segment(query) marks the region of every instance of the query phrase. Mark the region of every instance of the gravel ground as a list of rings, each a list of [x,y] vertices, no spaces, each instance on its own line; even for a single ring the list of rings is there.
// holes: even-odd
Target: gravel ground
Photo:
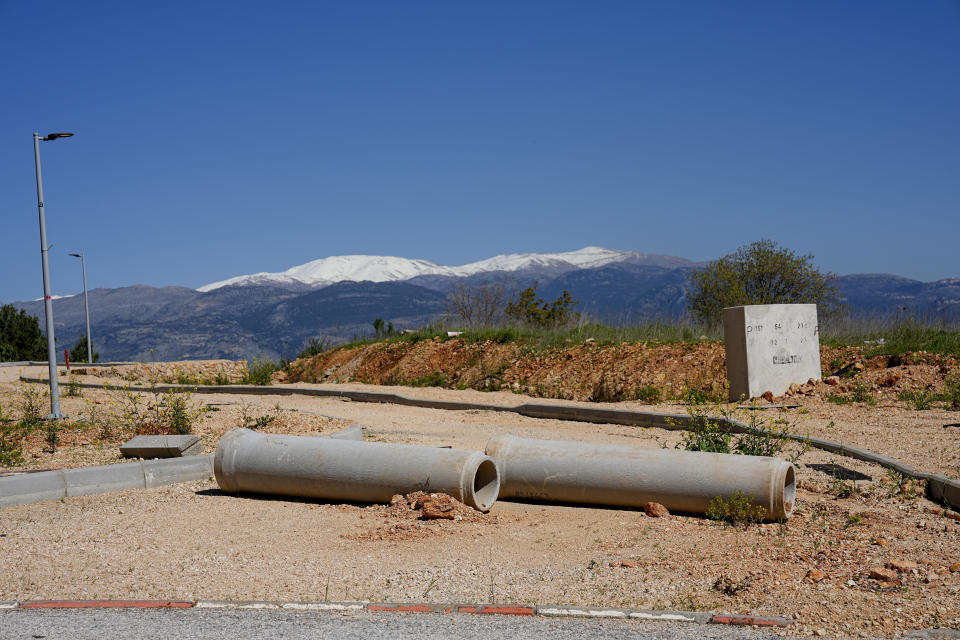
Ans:
[[[695,517],[650,518],[639,511],[500,501],[478,521],[411,521],[394,518],[387,507],[269,498],[234,497],[220,493],[213,480],[17,507],[0,512],[0,599],[63,598],[132,598],[423,601],[558,604],[704,610],[793,616],[798,621],[788,633],[808,635],[823,629],[836,636],[889,637],[908,629],[960,625],[960,571],[949,571],[960,559],[960,523],[944,516],[935,505],[892,482],[882,468],[812,450],[800,460],[797,515],[788,522],[738,529]],[[219,411],[204,414],[196,429],[210,449],[222,433],[236,425],[242,411],[280,416],[267,430],[295,433],[326,433],[356,421],[369,426],[373,440],[481,449],[490,436],[507,431],[520,436],[616,443],[636,447],[674,446],[680,434],[662,430],[533,419],[507,413],[480,411],[453,412],[309,397],[196,395],[194,402],[218,405]],[[951,469],[950,455],[919,454],[934,435],[954,432],[936,423],[950,416],[891,407],[837,407],[806,398],[811,435],[835,422],[823,435],[906,459],[926,470]],[[101,444],[88,434],[92,444],[64,447],[54,455],[37,450],[27,465],[35,469],[117,461],[115,443]],[[391,391],[409,395],[508,404],[532,401],[516,394],[344,384],[335,387]],[[870,570],[888,563],[905,563],[889,582],[870,578]],[[85,391],[83,398],[64,398],[71,402],[108,402],[117,392]],[[836,480],[823,471],[857,474],[853,480]],[[733,587],[733,596],[714,588],[720,578]],[[16,394],[9,376],[0,388],[11,396]]]

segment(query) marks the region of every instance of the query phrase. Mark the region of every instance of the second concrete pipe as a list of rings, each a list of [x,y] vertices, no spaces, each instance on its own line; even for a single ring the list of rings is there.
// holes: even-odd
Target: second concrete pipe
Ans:
[[[777,458],[653,449],[637,449],[623,446],[520,438],[504,434],[491,438],[486,445],[486,453],[495,460],[500,472],[500,498],[516,498],[621,506],[642,507],[648,502],[657,502],[674,511],[705,513],[710,502],[717,497],[729,498],[738,490],[753,498],[754,503],[765,508],[768,521],[787,518],[792,514],[795,497],[795,469],[791,463]]]
[[[500,485],[497,467],[489,457],[479,452],[411,445],[353,441],[344,439],[259,433],[248,429],[232,429],[220,439],[214,459],[215,476],[221,489],[226,492],[250,492],[363,502],[388,502],[393,495],[418,491],[446,493],[479,511],[488,511],[497,499]]]

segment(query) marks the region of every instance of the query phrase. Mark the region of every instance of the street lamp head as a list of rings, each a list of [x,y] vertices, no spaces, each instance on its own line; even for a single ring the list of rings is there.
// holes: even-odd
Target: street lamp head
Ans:
[[[69,256],[81,258],[82,256],[81,254],[75,253],[70,253]]]
[[[41,139],[43,140],[47,140],[51,141],[60,138],[64,138],[71,137],[75,134],[68,132],[60,132],[56,133],[50,133],[46,136]]]

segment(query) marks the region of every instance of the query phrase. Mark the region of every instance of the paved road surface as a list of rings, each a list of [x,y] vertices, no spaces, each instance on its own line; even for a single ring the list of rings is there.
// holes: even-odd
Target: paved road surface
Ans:
[[[177,640],[185,638],[224,639],[246,638],[325,639],[349,640],[363,638],[390,640],[463,638],[525,640],[610,640],[621,638],[688,640],[706,639],[729,640],[774,640],[780,637],[761,630],[714,625],[605,620],[530,618],[503,616],[375,613],[339,614],[274,610],[174,610],[100,609],[75,610],[52,609],[48,610],[0,610],[0,640],[32,640],[42,638],[53,640],[100,640],[104,638],[131,638]]]

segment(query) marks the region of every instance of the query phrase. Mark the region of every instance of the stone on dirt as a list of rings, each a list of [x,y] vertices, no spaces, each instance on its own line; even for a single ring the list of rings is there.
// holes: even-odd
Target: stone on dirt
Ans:
[[[826,578],[826,574],[824,571],[817,569],[810,569],[807,573],[806,578],[813,582],[819,582]]]
[[[883,582],[894,582],[897,578],[897,572],[891,569],[877,566],[869,569],[869,575],[872,579]]]
[[[915,562],[908,560],[892,560],[887,563],[885,567],[901,572],[906,572],[914,569],[918,569],[919,565]]]
[[[648,517],[665,517],[670,515],[669,510],[662,504],[655,502],[648,502],[644,507],[644,511]]]

